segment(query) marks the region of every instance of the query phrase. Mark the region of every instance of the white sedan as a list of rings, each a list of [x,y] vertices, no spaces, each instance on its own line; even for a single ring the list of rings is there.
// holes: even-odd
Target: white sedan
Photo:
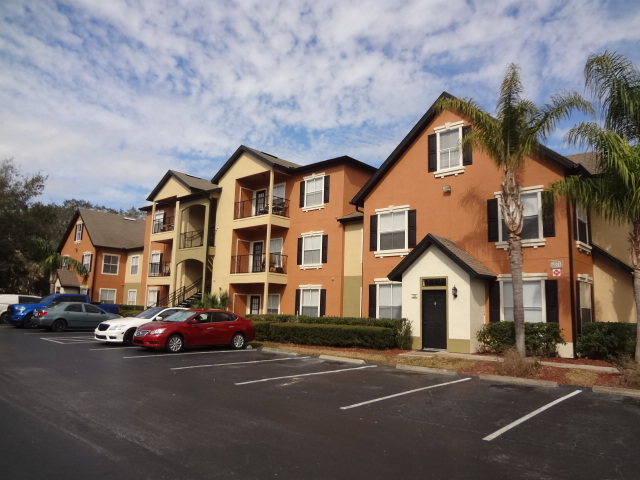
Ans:
[[[125,345],[133,345],[133,336],[137,327],[152,321],[162,320],[171,315],[187,308],[177,307],[152,307],[132,317],[125,317],[103,322],[98,325],[94,332],[94,339],[102,342],[115,343],[122,343]]]

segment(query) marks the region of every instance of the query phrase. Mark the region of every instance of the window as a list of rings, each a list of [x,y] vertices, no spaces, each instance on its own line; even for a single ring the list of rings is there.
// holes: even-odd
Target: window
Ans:
[[[152,252],[151,255],[151,260],[149,268],[149,276],[159,276],[160,274],[161,258],[161,252]]]
[[[540,280],[535,280],[529,281],[523,280],[523,301],[525,322],[543,322],[544,318],[543,314],[542,283]],[[513,287],[511,281],[503,281],[502,287],[503,317],[504,321],[513,321]]]
[[[553,196],[550,192],[544,192],[542,186],[521,188],[520,196],[523,207],[523,225],[521,233],[522,245],[536,247],[546,245],[544,238],[555,236]],[[496,199],[489,200],[487,205],[488,213],[488,219],[489,241],[497,243],[497,248],[507,248],[508,234],[506,222],[500,204],[501,193],[497,192]]]
[[[83,253],[82,263],[87,272],[91,272],[92,253]]]
[[[280,313],[280,295],[278,294],[269,294],[268,297],[267,314],[271,314],[276,315]]]
[[[377,318],[391,318],[398,319],[402,317],[402,285],[399,283],[395,284],[378,284],[378,313]]]
[[[147,306],[150,307],[157,306],[158,302],[159,292],[159,290],[155,289],[149,289],[147,295]]]
[[[320,316],[320,288],[314,289],[300,289],[300,314],[304,316],[316,317]]]
[[[127,305],[136,305],[137,297],[137,290],[128,290],[127,301]]]
[[[576,204],[576,244],[578,248],[584,251],[589,252],[591,251],[591,247],[589,245],[588,218],[588,213],[586,208],[579,204]]]
[[[136,255],[131,257],[130,275],[135,276],[139,275],[139,259],[140,259],[139,255]]]
[[[81,286],[80,289],[80,294],[89,295],[89,288],[86,286]]]
[[[402,206],[376,210],[376,214],[371,217],[370,233],[371,237],[371,244],[370,249],[376,252],[376,256],[383,256],[404,255],[408,254],[410,248],[416,247],[416,210],[408,210],[408,206]]]
[[[329,202],[329,183],[330,176],[323,173],[319,174],[315,174],[304,178],[300,185],[300,207],[305,211],[323,208],[325,204]]]
[[[102,310],[95,306],[90,304],[85,304],[84,307],[85,311],[89,313],[99,314],[103,314],[104,313],[103,310]]]
[[[103,264],[102,273],[109,275],[117,275],[118,273],[119,255],[103,254]]]
[[[83,223],[79,221],[76,225],[75,236],[74,242],[77,243],[81,242],[83,233]]]
[[[582,326],[593,321],[592,302],[592,283],[593,279],[587,275],[578,275],[578,290],[580,314],[580,322]]]
[[[302,238],[298,238],[298,247],[297,264],[301,266],[302,269],[309,268],[322,268],[322,263],[327,263],[328,237],[321,232],[309,232],[302,234]]]
[[[461,146],[461,140],[470,130],[469,126],[463,126],[463,122],[461,122],[448,123],[443,126],[435,128],[435,133],[428,137],[428,172],[435,172],[436,177],[441,177],[449,175],[455,175],[464,172],[464,165],[472,164],[471,151],[463,152]]]
[[[100,296],[99,300],[101,303],[110,304],[115,304],[116,290],[114,289],[100,289]]]

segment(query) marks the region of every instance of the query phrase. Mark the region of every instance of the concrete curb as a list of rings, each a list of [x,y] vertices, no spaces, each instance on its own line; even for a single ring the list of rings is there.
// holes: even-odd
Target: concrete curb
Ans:
[[[297,356],[301,354],[291,351],[280,349],[269,347],[262,347],[261,350],[262,351],[266,353],[270,353],[281,354]]]
[[[491,375],[483,374],[478,377],[483,380],[493,381],[523,385],[537,386],[549,388],[555,388],[559,386],[557,382],[524,378],[503,376],[497,375]]]
[[[364,360],[360,359],[355,359],[347,357],[334,356],[328,355],[320,355],[319,358],[321,359],[348,363],[357,364],[364,364],[365,362]]]
[[[595,386],[591,389],[595,393],[610,394],[635,397],[640,397],[640,390],[619,388],[609,387],[602,387]]]
[[[548,366],[573,370],[583,370],[594,371],[598,372],[619,374],[619,370],[614,367],[607,367],[587,365],[582,365],[559,363],[555,362],[541,361],[540,364],[544,366]]]
[[[441,369],[426,367],[417,366],[402,364],[397,364],[396,367],[399,370],[411,371],[421,373],[437,374],[441,375],[454,376],[459,373],[453,370]]]

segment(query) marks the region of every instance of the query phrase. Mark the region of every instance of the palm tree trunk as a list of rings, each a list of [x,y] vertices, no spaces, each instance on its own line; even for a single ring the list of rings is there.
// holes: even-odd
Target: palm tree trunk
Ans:
[[[526,354],[525,340],[524,321],[523,293],[523,273],[522,268],[523,262],[521,238],[517,235],[511,234],[509,238],[509,256],[512,279],[513,295],[513,316],[515,332],[516,348],[520,355],[525,356]]]
[[[636,310],[637,334],[636,340],[635,359],[636,363],[640,364],[640,221],[635,221],[632,225],[632,230],[629,236],[629,240],[632,259],[634,295]]]

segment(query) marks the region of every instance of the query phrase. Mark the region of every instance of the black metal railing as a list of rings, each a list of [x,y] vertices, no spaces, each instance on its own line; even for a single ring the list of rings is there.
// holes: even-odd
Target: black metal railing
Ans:
[[[204,230],[196,230],[182,233],[180,236],[180,248],[191,248],[200,247],[204,245],[206,240],[208,246],[215,246],[215,229],[211,227],[208,231],[208,234],[205,239]]]
[[[149,272],[148,277],[163,277],[170,276],[171,272],[171,262],[153,262],[149,264]]]
[[[162,298],[157,301],[157,306],[164,307],[172,307],[177,305],[181,303],[181,302],[197,293],[199,291],[202,284],[202,280],[201,279],[189,285],[184,287],[179,288],[167,296]]]
[[[164,232],[173,231],[175,227],[174,222],[176,217],[166,217],[161,220],[159,219],[153,221],[152,233],[159,233]]]
[[[289,207],[290,201],[287,199],[279,197],[273,197],[271,208],[267,198],[259,198],[237,202],[235,204],[234,219],[239,219],[268,214],[270,212],[275,215],[286,217],[289,217]]]
[[[254,254],[232,256],[231,273],[262,273],[266,270],[272,273],[287,273],[287,256],[278,253],[269,254],[269,261],[267,265],[265,254],[257,255],[252,255]]]

